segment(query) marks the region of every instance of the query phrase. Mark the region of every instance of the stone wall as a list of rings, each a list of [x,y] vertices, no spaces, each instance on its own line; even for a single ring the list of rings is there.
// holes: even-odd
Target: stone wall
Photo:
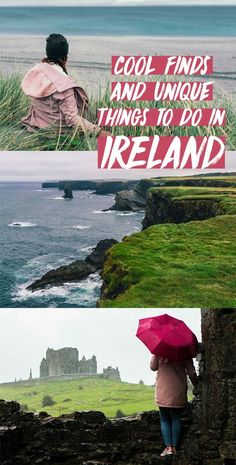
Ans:
[[[97,361],[95,356],[93,355],[91,359],[86,359],[84,355],[78,364],[78,369],[79,373],[91,373],[96,374],[97,372]]]
[[[19,405],[15,403],[7,403],[0,400],[0,449],[1,465],[44,465],[48,464],[57,465],[63,463],[67,465],[109,465],[113,464],[122,465],[157,465],[163,463],[160,453],[162,449],[162,444],[159,420],[159,415],[157,411],[145,412],[136,416],[110,420],[105,417],[103,413],[94,411],[86,412],[76,412],[70,415],[64,415],[55,419],[42,414],[37,418],[32,414],[19,412]],[[189,418],[185,415],[183,419],[187,429]]]
[[[202,427],[201,448],[203,452],[209,454],[214,465],[233,465],[236,460],[236,309],[223,309],[221,310],[202,310],[202,334],[205,350],[201,366],[202,388],[201,404],[202,408]]]

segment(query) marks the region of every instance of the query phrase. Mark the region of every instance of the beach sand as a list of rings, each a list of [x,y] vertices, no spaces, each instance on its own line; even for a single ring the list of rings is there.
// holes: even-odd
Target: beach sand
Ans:
[[[214,59],[214,74],[212,79],[216,84],[218,90],[236,95],[236,37],[231,38],[213,37],[178,37],[116,36],[72,36],[68,38],[70,45],[70,50],[68,67],[70,75],[76,75],[81,85],[85,87],[89,95],[94,94],[98,88],[103,88],[110,77],[110,71],[111,55],[212,55]],[[44,57],[45,41],[45,36],[26,36],[1,35],[0,72],[10,74],[17,72],[24,73],[36,62],[40,61]]]

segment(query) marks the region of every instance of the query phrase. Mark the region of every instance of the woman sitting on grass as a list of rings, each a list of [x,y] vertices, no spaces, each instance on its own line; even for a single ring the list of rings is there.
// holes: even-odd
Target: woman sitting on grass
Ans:
[[[40,129],[53,127],[64,129],[67,127],[77,129],[87,134],[100,135],[105,132],[101,128],[85,119],[83,116],[88,107],[88,98],[86,92],[67,74],[67,62],[69,45],[65,37],[59,34],[51,34],[46,40],[46,52],[47,58],[44,58],[41,63],[37,64],[30,70],[26,74],[22,82],[22,89],[25,94],[30,97],[31,105],[28,115],[21,120],[23,125],[31,132]]]
[[[153,354],[150,364],[150,369],[157,372],[155,391],[155,403],[159,406],[161,429],[164,441],[166,447],[161,454],[161,456],[171,455],[176,453],[176,447],[180,438],[182,427],[180,418],[182,410],[187,405],[187,374],[195,387],[198,381],[192,359],[177,363],[173,363],[163,358]]]

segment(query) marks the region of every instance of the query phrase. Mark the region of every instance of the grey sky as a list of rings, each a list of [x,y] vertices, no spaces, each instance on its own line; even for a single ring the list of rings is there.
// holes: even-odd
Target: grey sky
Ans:
[[[55,6],[92,6],[109,5],[114,6],[131,5],[146,5],[144,6],[153,5],[194,5],[236,5],[236,0],[67,0],[59,0],[55,1],[51,0],[0,0],[0,6],[46,6],[50,5]]]
[[[151,176],[157,176],[199,174],[203,171],[201,170],[143,170],[139,169],[129,170],[100,170],[96,168],[97,164],[97,152],[1,152],[0,156],[1,158],[0,181],[38,181],[40,182],[48,180],[85,179],[135,179],[148,178]],[[232,171],[236,172],[236,152],[227,152],[226,157],[226,171]],[[218,170],[204,170],[204,173],[213,172]]]
[[[155,376],[149,369],[150,354],[146,347],[135,337],[139,318],[166,313],[183,320],[193,331],[201,341],[200,318],[200,309],[177,309],[171,310],[145,309],[141,310],[137,309],[32,309],[0,309],[0,351],[2,355],[0,365],[0,382],[10,381],[16,378],[28,379],[30,368],[32,368],[34,378],[39,376],[39,364],[48,347],[56,349],[68,346],[79,348],[80,356],[91,357],[94,353],[97,357],[99,371],[110,365],[119,367],[122,381],[137,382],[142,378],[146,384],[154,384]]]

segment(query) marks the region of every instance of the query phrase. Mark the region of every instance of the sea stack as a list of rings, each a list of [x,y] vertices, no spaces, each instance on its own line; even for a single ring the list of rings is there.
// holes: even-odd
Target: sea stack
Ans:
[[[73,193],[71,188],[70,185],[65,185],[64,189],[64,193],[63,198],[66,199],[73,199]]]

